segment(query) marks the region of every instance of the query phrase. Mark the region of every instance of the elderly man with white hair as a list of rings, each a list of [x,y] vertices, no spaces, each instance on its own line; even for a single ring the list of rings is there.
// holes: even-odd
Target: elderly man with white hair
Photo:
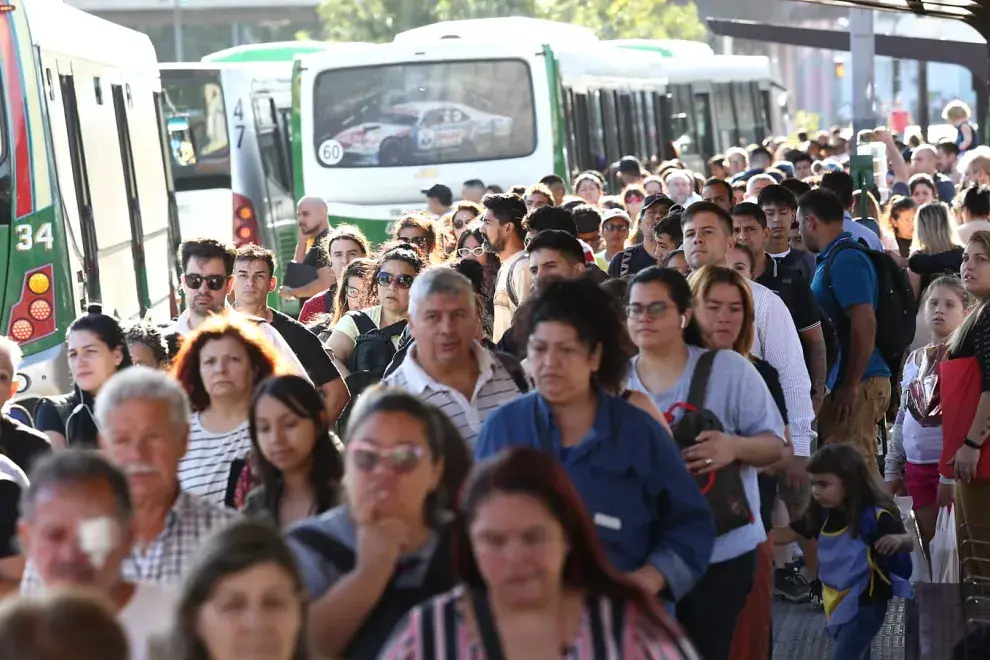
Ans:
[[[408,326],[414,341],[397,370],[385,378],[385,384],[398,387],[437,407],[449,417],[471,448],[483,423],[494,409],[521,394],[525,381],[513,358],[486,350],[480,343],[481,329],[477,298],[472,283],[464,276],[450,268],[433,268],[418,276],[410,289]]]
[[[178,463],[188,448],[190,405],[186,394],[178,382],[158,370],[136,366],[117,373],[102,387],[96,400],[96,418],[100,429],[99,442],[102,453],[126,474],[133,506],[133,547],[122,563],[121,574],[127,580],[174,586],[180,581],[202,541],[215,529],[231,520],[237,514],[181,491],[178,479]],[[29,562],[22,584],[21,593],[34,590],[38,584],[38,579]]]
[[[747,180],[746,195],[746,201],[756,204],[760,193],[764,188],[777,184],[776,178],[768,174],[758,174]]]
[[[670,171],[665,175],[664,184],[669,197],[672,198],[676,205],[686,208],[697,201],[701,201],[701,197],[695,192],[694,185],[694,179],[691,173],[683,170],[674,169]]]

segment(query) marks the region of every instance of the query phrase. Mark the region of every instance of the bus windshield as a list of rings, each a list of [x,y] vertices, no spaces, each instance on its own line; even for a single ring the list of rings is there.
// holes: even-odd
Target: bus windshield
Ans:
[[[323,167],[387,167],[441,164],[523,157],[532,154],[536,147],[536,139],[532,84],[528,64],[519,60],[479,60],[469,61],[400,64],[327,70],[316,76],[314,94],[314,135],[317,158]]]
[[[230,148],[220,71],[163,70],[161,74],[165,96],[164,103],[173,174],[177,190],[230,186]]]

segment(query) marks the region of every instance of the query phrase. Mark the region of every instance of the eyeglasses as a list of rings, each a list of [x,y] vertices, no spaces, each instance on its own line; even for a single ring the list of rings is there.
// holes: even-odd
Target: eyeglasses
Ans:
[[[625,198],[625,204],[634,203],[639,203],[643,202],[645,198],[640,195],[630,195]]]
[[[223,275],[212,275],[204,276],[197,274],[186,274],[184,277],[186,285],[192,290],[196,290],[200,289],[204,281],[205,281],[209,290],[216,291],[221,290],[225,285],[227,281],[227,277]]]
[[[629,226],[623,223],[607,223],[602,226],[604,231],[611,232],[629,232]]]
[[[414,280],[413,276],[407,274],[403,274],[396,276],[390,273],[384,272],[379,272],[376,278],[376,282],[379,286],[388,287],[395,283],[398,288],[407,289],[411,287]]]
[[[637,303],[632,303],[625,306],[626,315],[630,318],[638,318],[644,315],[651,317],[658,317],[664,314],[667,310],[669,306],[666,302],[659,301],[645,305]]]
[[[462,258],[466,258],[470,256],[480,257],[485,254],[485,248],[482,246],[477,246],[473,248],[459,248],[458,253]]]
[[[382,449],[368,443],[353,441],[348,446],[348,450],[351,454],[355,465],[361,472],[373,472],[381,463],[396,474],[407,474],[416,469],[426,454],[425,448],[410,444],[402,444],[388,450]]]
[[[419,247],[425,247],[429,246],[430,242],[430,238],[426,236],[408,237],[401,237],[400,235],[399,240],[404,242],[411,243]]]
[[[345,286],[344,291],[347,298],[354,298],[358,297],[360,293],[360,289],[356,287],[350,286]]]

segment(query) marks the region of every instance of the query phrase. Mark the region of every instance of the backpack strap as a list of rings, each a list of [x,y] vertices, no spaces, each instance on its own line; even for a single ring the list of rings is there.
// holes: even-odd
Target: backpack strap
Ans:
[[[705,403],[707,386],[713,366],[714,361],[719,351],[717,349],[707,351],[701,355],[697,363],[691,381],[687,401],[686,403],[698,410],[702,409]]]
[[[520,363],[515,357],[506,353],[498,351],[491,351],[506,370],[521,393],[524,394],[530,391],[530,386],[526,376],[525,372]]]
[[[625,277],[629,272],[631,264],[632,254],[633,249],[627,249],[623,251],[621,264],[620,266],[619,277]]]
[[[316,553],[342,573],[346,573],[352,571],[356,565],[356,556],[354,551],[346,547],[338,541],[310,527],[301,527],[292,531],[290,537],[298,541]]]
[[[493,615],[485,591],[476,589],[471,591],[471,601],[481,642],[484,649],[486,660],[504,660],[504,653],[501,640],[495,627]]]
[[[352,311],[347,314],[354,322],[360,335],[366,334],[374,331],[378,329],[377,325],[374,322],[364,311]]]
[[[519,307],[519,298],[513,287],[513,276],[516,269],[523,260],[521,258],[515,260],[511,265],[508,272],[506,282],[506,289],[513,306]]]

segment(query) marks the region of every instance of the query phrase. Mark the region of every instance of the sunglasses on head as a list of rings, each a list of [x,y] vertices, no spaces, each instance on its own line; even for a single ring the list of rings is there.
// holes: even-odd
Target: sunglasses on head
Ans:
[[[411,243],[417,246],[421,247],[425,247],[429,245],[430,241],[429,237],[423,236],[419,236],[415,237],[399,237],[399,240],[404,242]]]
[[[470,256],[480,257],[484,255],[486,249],[482,246],[477,246],[473,248],[459,248],[458,253],[462,258],[466,258]]]
[[[197,274],[185,274],[185,279],[186,285],[191,289],[196,290],[200,289],[204,281],[206,282],[208,289],[215,291],[221,290],[225,285],[227,281],[227,277],[223,275],[212,275],[204,276]]]
[[[408,289],[411,287],[414,280],[413,276],[406,274],[401,274],[397,276],[386,272],[380,272],[376,278],[376,283],[380,286],[387,287],[391,286],[394,281],[396,286],[403,289]]]
[[[373,472],[378,466],[382,464],[392,471],[399,474],[406,474],[416,469],[426,454],[426,450],[420,446],[409,444],[398,445],[391,449],[383,449],[371,444],[358,441],[354,441],[349,444],[347,448],[351,455],[355,466],[362,472]]]

